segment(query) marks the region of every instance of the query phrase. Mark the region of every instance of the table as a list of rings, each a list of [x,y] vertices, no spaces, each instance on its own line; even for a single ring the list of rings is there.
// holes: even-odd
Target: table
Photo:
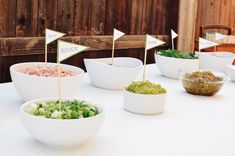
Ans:
[[[23,102],[16,92],[12,83],[0,84],[0,156],[144,156],[200,156],[235,156],[235,83],[227,82],[218,94],[212,97],[195,96],[186,93],[179,82],[179,80],[168,79],[161,76],[155,64],[147,65],[147,79],[156,83],[161,83],[168,91],[166,109],[164,113],[158,115],[146,116],[133,114],[126,111],[122,108],[122,91],[114,91],[101,89],[91,86],[89,79],[86,75],[80,91],[77,96],[96,103],[103,105],[106,111],[106,118],[103,127],[94,138],[74,149],[68,149],[64,150],[58,149],[51,149],[36,141],[32,138],[22,126],[19,113],[19,108]]]

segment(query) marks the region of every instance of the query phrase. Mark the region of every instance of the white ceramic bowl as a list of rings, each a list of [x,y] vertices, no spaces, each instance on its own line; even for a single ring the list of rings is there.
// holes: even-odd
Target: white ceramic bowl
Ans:
[[[32,67],[33,66],[44,65],[44,62],[31,62],[27,63],[21,63],[10,66],[10,70],[12,81],[17,91],[24,101],[27,101],[39,98],[53,97],[57,97],[58,95],[58,77],[43,77],[30,75],[17,71],[21,68],[28,66]],[[82,81],[84,75],[84,71],[81,69],[77,67],[69,65],[61,64],[60,67],[64,69],[70,70],[76,74],[75,76],[61,77],[61,96],[64,97],[71,97],[75,96],[79,89],[80,84]],[[47,63],[48,66],[54,66],[57,64],[55,63]]]
[[[230,78],[231,81],[234,82],[235,82],[235,65],[227,65],[227,73]]]
[[[95,116],[87,118],[79,119],[50,119],[29,114],[25,111],[28,106],[36,102],[45,102],[49,101],[56,100],[55,98],[45,98],[43,99],[39,99],[27,102],[21,106],[21,116],[23,125],[28,132],[32,135],[32,137],[41,142],[49,146],[55,147],[58,148],[64,148],[76,146],[84,142],[94,136],[101,127],[103,123],[104,117],[104,111],[102,107],[98,105],[94,105],[97,106],[99,110],[99,114]],[[67,98],[62,100],[72,100]]]
[[[222,72],[226,73],[226,69],[228,64],[230,65],[232,64],[234,59],[235,59],[235,54],[234,54],[230,52],[215,52],[217,53],[209,52],[201,52],[199,58],[200,56],[200,68],[203,69],[208,69]],[[198,52],[197,53],[198,55]]]
[[[159,55],[155,53],[155,61],[162,75],[168,78],[177,79],[179,78],[179,72],[182,71],[189,71],[198,70],[199,66],[199,60],[197,59],[185,59],[169,57]]]
[[[143,94],[139,94],[130,92],[125,90],[124,92],[123,105],[124,109],[130,112],[137,114],[148,115],[152,115],[161,113],[164,111],[166,100],[166,93],[162,94],[149,95]]]
[[[143,63],[139,59],[127,57],[115,57],[114,60],[114,66],[110,65],[111,63],[111,58],[88,59],[84,59],[85,65],[90,79],[92,84],[93,85],[97,87],[106,89],[115,90],[122,90],[126,86],[136,79],[142,68]]]

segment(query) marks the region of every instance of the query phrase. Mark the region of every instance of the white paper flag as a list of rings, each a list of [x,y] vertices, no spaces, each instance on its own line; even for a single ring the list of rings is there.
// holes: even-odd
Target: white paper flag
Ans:
[[[52,30],[48,29],[45,29],[45,40],[46,44],[48,44],[61,37],[65,35],[66,35],[66,34]]]
[[[60,62],[70,57],[87,49],[88,49],[88,47],[72,43],[64,41],[58,40],[58,45],[57,49],[58,47],[57,61]]]
[[[113,37],[114,42],[116,40],[126,34],[114,28]]]
[[[146,35],[146,50],[148,50],[163,44],[164,44],[166,43],[149,35]]]
[[[177,34],[176,34],[171,28],[171,36],[173,40],[175,38],[179,35]]]
[[[218,40],[222,39],[226,37],[227,36],[220,33],[215,33],[215,39]]]
[[[200,37],[199,40],[199,48],[200,50],[211,47],[219,45],[220,44],[207,40]]]

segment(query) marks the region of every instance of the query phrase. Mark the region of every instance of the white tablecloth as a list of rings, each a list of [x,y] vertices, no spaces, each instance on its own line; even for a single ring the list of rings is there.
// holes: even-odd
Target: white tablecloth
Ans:
[[[78,96],[84,99],[103,105],[106,110],[106,118],[103,127],[93,139],[83,144],[75,149],[69,149],[65,150],[49,148],[34,140],[22,126],[19,113],[19,108],[23,102],[17,93],[12,83],[0,84],[0,156],[94,156],[235,156],[235,83],[227,82],[218,94],[212,97],[195,96],[186,93],[178,80],[167,79],[161,76],[156,65],[148,65],[147,70],[147,79],[156,83],[160,83],[168,90],[166,110],[163,114],[151,116],[136,115],[125,111],[122,107],[122,91],[114,91],[101,89],[91,86],[90,81],[86,75]]]

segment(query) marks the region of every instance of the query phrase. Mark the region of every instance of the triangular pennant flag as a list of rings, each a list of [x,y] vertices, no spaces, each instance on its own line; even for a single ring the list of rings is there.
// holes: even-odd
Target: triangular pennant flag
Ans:
[[[45,40],[46,44],[48,44],[61,37],[65,35],[66,35],[66,34],[52,30],[48,29],[45,29]]]
[[[72,43],[64,41],[58,40],[58,45],[57,49],[58,47],[57,61],[60,62],[70,57],[87,49],[88,49],[88,47]]]
[[[146,46],[145,44],[146,48],[145,46],[146,50],[147,50],[151,49],[160,45],[164,44],[166,43],[149,35],[146,35]]]
[[[200,50],[211,47],[219,45],[220,44],[207,40],[200,37],[199,40],[199,48]]]
[[[125,33],[118,30],[114,28],[113,37],[114,42],[116,40],[124,35],[125,35]]]
[[[222,39],[226,37],[227,36],[220,33],[215,33],[215,39],[218,40]]]
[[[179,35],[177,34],[176,34],[171,28],[171,36],[173,40],[175,38]]]

